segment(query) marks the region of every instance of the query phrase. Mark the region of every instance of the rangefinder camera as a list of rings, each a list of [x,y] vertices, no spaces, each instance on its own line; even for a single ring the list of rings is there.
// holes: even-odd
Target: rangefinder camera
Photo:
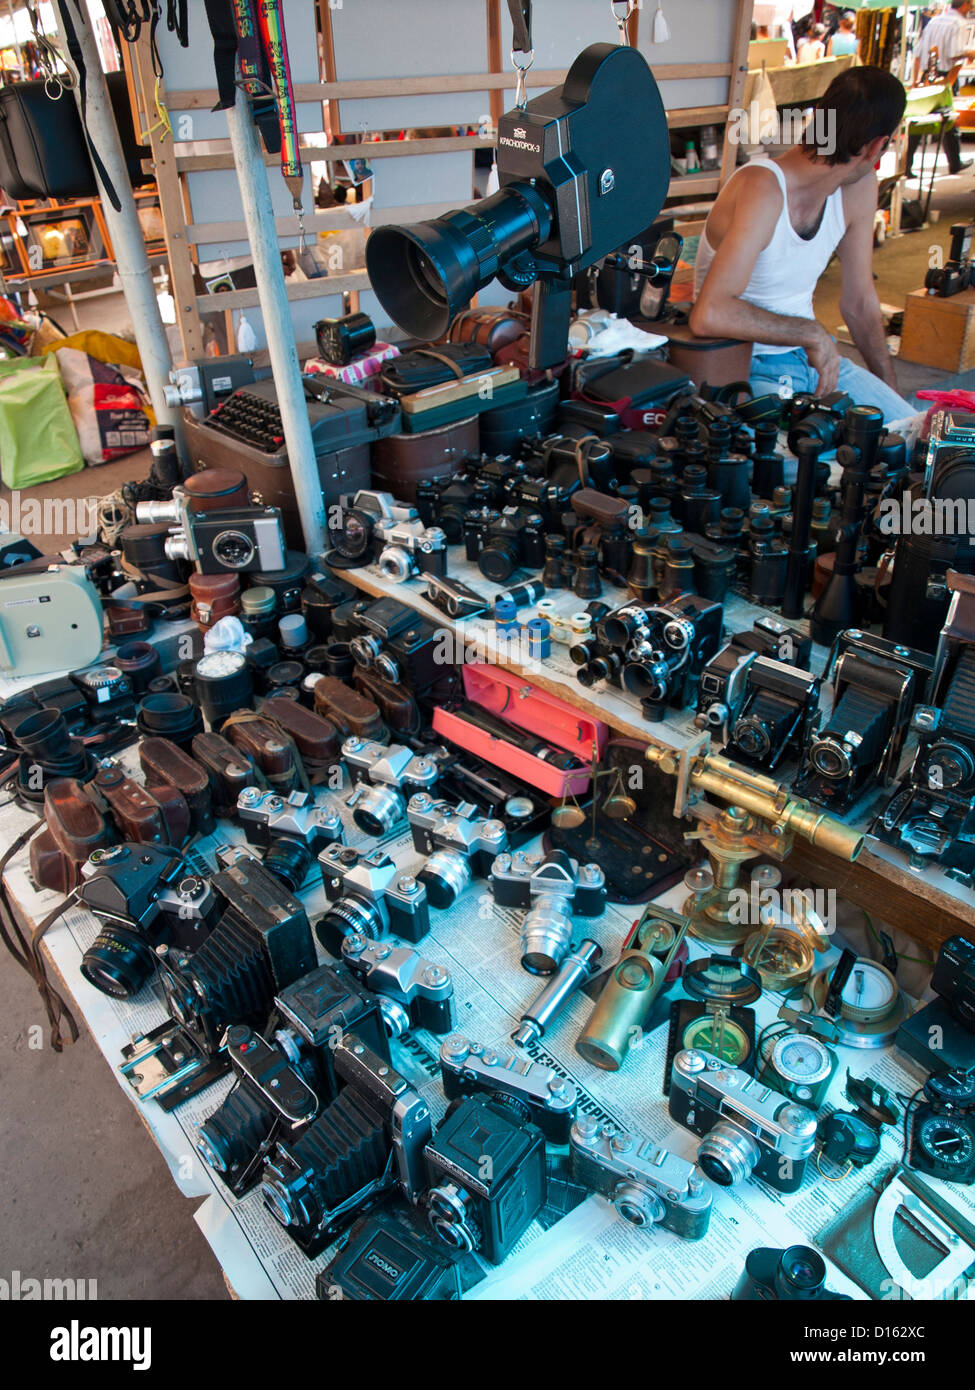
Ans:
[[[586,1116],[573,1123],[569,1139],[572,1178],[577,1182],[609,1200],[624,1219],[636,1226],[645,1227],[657,1225],[687,1239],[700,1240],[708,1230],[712,1206],[712,1193],[694,1165],[646,1139],[642,1139]]]
[[[426,888],[429,901],[437,908],[449,908],[475,877],[487,878],[496,855],[507,848],[507,835],[503,821],[480,816],[472,803],[463,802],[456,806],[445,800],[435,800],[426,792],[412,796],[406,808],[414,845],[418,852],[429,856],[418,876]]]
[[[456,1032],[445,1039],[441,1047],[440,1062],[444,1091],[449,1099],[470,1095],[485,1095],[511,1108],[514,1112],[538,1127],[549,1143],[560,1146],[568,1143],[577,1104],[576,1086],[551,1068],[520,1055],[488,1047]]]
[[[446,968],[422,957],[411,948],[372,939],[358,931],[343,937],[341,948],[343,961],[360,983],[377,996],[387,1035],[397,1038],[414,1029],[426,1029],[437,1034],[448,1033],[454,1027],[454,991],[452,978]]]
[[[708,1178],[722,1187],[735,1187],[753,1175],[785,1194],[797,1191],[802,1185],[806,1163],[816,1144],[816,1114],[806,1106],[790,1101],[737,1068],[725,1066],[719,1059],[697,1050],[682,1050],[674,1057],[668,1110],[673,1119],[704,1139],[697,1152],[699,1166]]]
[[[318,857],[326,895],[333,904],[315,926],[315,931],[323,947],[335,957],[341,956],[343,939],[352,932],[360,932],[371,937],[391,934],[416,943],[429,932],[429,912],[425,888],[414,876],[402,872],[384,851],[376,850],[366,854],[338,845],[330,845]]]

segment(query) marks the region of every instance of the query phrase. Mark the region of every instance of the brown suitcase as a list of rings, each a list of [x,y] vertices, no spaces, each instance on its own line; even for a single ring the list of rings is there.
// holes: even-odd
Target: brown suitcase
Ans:
[[[466,309],[456,316],[450,325],[446,341],[453,343],[464,343],[473,342],[486,347],[493,357],[500,350],[528,333],[529,329],[528,317],[507,309],[486,307]]]
[[[659,323],[650,326],[650,330],[666,334],[669,340],[668,359],[671,365],[686,373],[699,389],[706,383],[714,388],[749,380],[753,343],[729,338],[700,338],[694,335],[686,324]]]
[[[416,503],[416,489],[419,481],[449,475],[458,469],[467,456],[479,456],[479,421],[477,416],[471,416],[455,423],[420,432],[395,434],[379,440],[373,445],[372,486],[377,489],[391,492],[399,500],[411,504]]]

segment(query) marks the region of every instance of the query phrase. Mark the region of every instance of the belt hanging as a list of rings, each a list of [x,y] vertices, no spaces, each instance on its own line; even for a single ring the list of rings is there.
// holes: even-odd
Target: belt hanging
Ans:
[[[281,163],[282,177],[291,194],[303,245],[302,210],[303,175],[291,72],[280,0],[260,0],[258,7],[258,26],[270,79],[270,85],[276,101],[281,141]]]

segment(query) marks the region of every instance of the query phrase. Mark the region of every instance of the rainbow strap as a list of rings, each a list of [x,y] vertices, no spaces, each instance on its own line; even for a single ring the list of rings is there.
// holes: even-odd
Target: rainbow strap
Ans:
[[[292,194],[296,209],[300,208],[303,179],[292,79],[282,15],[280,0],[257,0],[257,15],[258,29],[277,106],[281,140],[281,161],[282,175]]]

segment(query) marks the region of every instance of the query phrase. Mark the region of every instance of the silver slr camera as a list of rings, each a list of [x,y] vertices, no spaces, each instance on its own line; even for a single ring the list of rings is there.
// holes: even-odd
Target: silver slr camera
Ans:
[[[329,844],[342,841],[343,827],[339,815],[325,807],[316,806],[314,796],[305,791],[294,791],[286,797],[254,787],[243,788],[238,796],[237,815],[249,843],[266,848],[279,837],[288,837],[303,842],[315,856]]]
[[[594,863],[581,865],[562,850],[556,850],[547,854],[503,853],[494,860],[489,877],[489,884],[496,903],[502,907],[529,908],[521,930],[522,966],[533,974],[550,974],[558,968],[570,948],[574,916],[593,918],[603,913],[606,900],[606,880],[602,869]]]
[[[343,940],[352,932],[374,937],[391,934],[416,943],[429,932],[429,912],[425,888],[412,875],[402,872],[383,850],[375,850],[367,854],[339,845],[331,845],[318,856],[325,892],[332,905],[314,927],[323,947],[335,957],[343,956]]]
[[[707,1184],[691,1163],[652,1143],[586,1116],[576,1121],[569,1136],[571,1171],[574,1180],[609,1200],[624,1219],[639,1227],[658,1225],[687,1239],[699,1240],[707,1233],[713,1199]]]
[[[507,847],[507,832],[502,821],[480,816],[472,803],[462,802],[455,806],[447,800],[435,800],[426,792],[412,796],[406,808],[414,845],[418,852],[430,856],[418,876],[425,885],[430,902],[437,908],[449,908],[475,877],[487,877],[495,857]]]
[[[359,932],[352,932],[341,941],[342,960],[366,989],[379,996],[378,1001],[387,1034],[397,1039],[413,1029],[425,1029],[438,1034],[448,1033],[454,1027],[454,993],[452,977],[447,969],[420,956],[414,949],[373,939]]]
[[[354,822],[364,833],[376,837],[384,836],[401,825],[406,818],[407,798],[421,791],[428,791],[436,782],[440,771],[435,758],[415,754],[407,747],[396,744],[386,745],[352,736],[343,742],[342,753],[355,787],[346,804],[352,809]]]
[[[696,1158],[704,1174],[718,1185],[732,1188],[753,1175],[785,1194],[801,1188],[806,1164],[815,1146],[817,1120],[814,1111],[765,1086],[738,1068],[727,1067],[717,1058],[696,1050],[681,1050],[673,1060],[669,1112],[672,1118],[703,1139]]]
[[[446,537],[440,527],[425,527],[416,508],[396,501],[391,493],[360,489],[354,496],[342,497],[338,524],[330,528],[330,538],[335,548],[349,565],[368,563],[378,553],[378,563],[382,573],[395,582],[401,583],[420,574],[432,574],[442,577],[446,574]]]

